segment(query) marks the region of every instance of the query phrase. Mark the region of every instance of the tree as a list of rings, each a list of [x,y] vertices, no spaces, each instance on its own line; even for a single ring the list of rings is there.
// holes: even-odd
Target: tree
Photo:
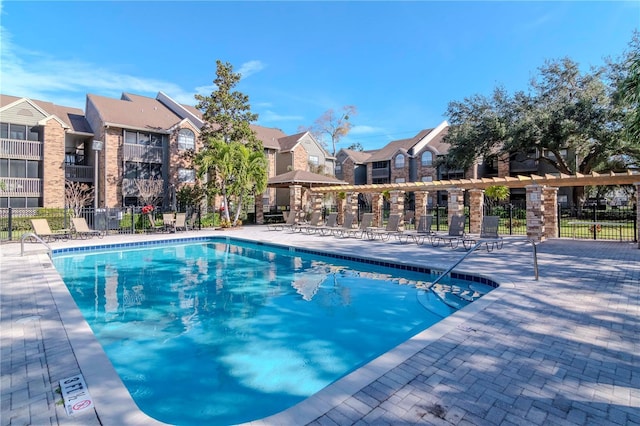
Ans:
[[[229,63],[223,63],[217,59],[216,77],[213,81],[215,89],[210,96],[194,95],[198,103],[195,107],[203,113],[204,126],[201,130],[201,137],[205,142],[220,139],[227,142],[236,141],[245,143],[251,150],[262,151],[262,143],[256,136],[255,132],[251,129],[250,124],[258,119],[258,115],[251,112],[248,96],[232,89],[240,82],[241,74],[233,72],[233,66]]]
[[[88,184],[79,182],[65,181],[65,202],[66,206],[73,210],[74,217],[79,217],[83,208],[89,205],[94,199],[94,188],[90,188]]]
[[[248,96],[233,90],[242,77],[239,73],[234,73],[231,64],[218,61],[216,75],[214,82],[216,88],[208,97],[196,95],[197,106],[203,113],[204,124],[201,134],[205,146],[195,157],[197,175],[201,178],[208,174],[209,178],[206,185],[206,192],[211,198],[218,195],[222,197],[224,209],[224,222],[231,225],[230,206],[233,201],[240,210],[243,201],[252,190],[262,192],[266,187],[266,177],[267,163],[261,142],[251,128],[251,122],[257,120],[258,115],[251,112]],[[233,223],[237,223],[240,211],[237,209]]]
[[[495,207],[496,203],[499,201],[504,201],[508,199],[510,195],[510,190],[508,186],[499,185],[496,185],[485,188],[485,196],[488,204],[491,208]]]
[[[161,198],[163,193],[163,189],[164,183],[162,179],[153,178],[151,179],[135,179],[134,184],[138,193],[140,199],[144,205],[156,206]]]
[[[302,129],[308,131],[326,148],[328,143],[326,139],[328,138],[332,148],[332,155],[335,156],[336,152],[336,146],[342,138],[348,134],[352,127],[351,117],[357,114],[357,110],[355,106],[349,105],[342,108],[342,113],[337,113],[332,109],[327,110],[317,119],[311,127]]]
[[[348,146],[347,149],[355,151],[364,151],[364,148],[360,142],[355,142]]]

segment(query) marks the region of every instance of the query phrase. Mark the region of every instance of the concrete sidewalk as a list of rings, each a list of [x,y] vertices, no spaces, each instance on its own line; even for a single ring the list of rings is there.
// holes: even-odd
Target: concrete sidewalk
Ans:
[[[461,425],[586,424],[640,425],[640,252],[634,243],[551,240],[538,245],[540,280],[534,282],[531,246],[521,242],[506,243],[502,251],[473,253],[457,270],[493,277],[503,285],[491,293],[294,407],[254,424],[457,424]],[[79,313],[41,245],[27,244],[28,255],[21,257],[19,243],[0,246],[0,314],[1,425],[95,425],[153,424],[153,420],[138,411]],[[463,255],[465,250],[392,242],[377,242],[270,231],[265,227],[249,227],[227,232],[203,231],[166,235],[109,236],[104,239],[52,243],[53,248],[209,235],[235,237],[445,269]],[[62,397],[55,392],[59,380],[82,372],[97,408],[69,417],[58,403]]]

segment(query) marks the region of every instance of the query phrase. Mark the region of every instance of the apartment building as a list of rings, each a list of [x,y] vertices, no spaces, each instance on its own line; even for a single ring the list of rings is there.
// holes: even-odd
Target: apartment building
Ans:
[[[117,99],[88,93],[84,111],[43,101],[0,95],[0,207],[65,207],[65,181],[83,182],[94,188],[97,195],[94,206],[100,208],[140,205],[139,181],[162,180],[163,207],[169,209],[169,196],[183,185],[193,184],[196,180],[196,171],[190,159],[184,155],[188,150],[198,151],[202,146],[200,130],[204,124],[201,112],[192,106],[180,104],[164,93],[160,91],[155,98],[125,92]],[[312,171],[333,175],[334,161],[309,132],[288,136],[280,129],[251,125],[261,141],[268,161],[268,178],[292,170]],[[265,206],[288,205],[289,199],[286,190],[267,189],[258,202]],[[281,192],[279,202],[277,190]]]
[[[92,184],[94,175],[94,157],[91,146],[94,135],[86,119],[82,110],[58,105],[44,101],[5,95],[0,95],[0,208],[13,207],[17,208],[32,207],[65,207],[65,181],[77,181]]]

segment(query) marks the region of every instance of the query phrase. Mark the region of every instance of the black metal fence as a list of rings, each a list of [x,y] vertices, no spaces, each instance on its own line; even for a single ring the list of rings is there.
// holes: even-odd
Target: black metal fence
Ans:
[[[24,234],[32,232],[31,219],[40,218],[46,219],[52,231],[71,228],[71,219],[76,216],[84,218],[91,229],[102,231],[107,234],[130,234],[146,232],[153,228],[149,216],[153,218],[156,223],[162,224],[163,214],[159,208],[154,208],[151,213],[144,212],[142,207],[126,207],[122,208],[107,208],[101,209],[85,208],[76,213],[70,209],[35,208],[0,208],[0,241],[19,241]],[[187,212],[189,226],[196,229],[200,229],[204,225],[199,211]]]
[[[610,206],[604,205],[592,205],[579,209],[558,207],[559,229],[559,233],[560,237],[580,239],[607,240],[630,241],[637,241],[637,211],[635,206]]]

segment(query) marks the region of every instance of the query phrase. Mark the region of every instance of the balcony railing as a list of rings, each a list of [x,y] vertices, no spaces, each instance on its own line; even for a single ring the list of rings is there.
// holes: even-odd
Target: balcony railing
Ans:
[[[163,163],[163,149],[160,147],[148,146],[133,144],[127,144],[125,143],[123,147],[123,153],[124,161],[152,163]]]
[[[373,168],[372,171],[372,178],[384,178],[389,177],[389,168]]]
[[[94,182],[94,170],[93,166],[73,165],[65,165],[65,178],[68,180],[78,182]]]
[[[136,183],[139,179],[126,179],[126,178],[122,180],[122,192],[123,196],[127,196],[134,197],[140,195],[138,187]],[[164,186],[164,181],[160,180],[158,184]]]
[[[42,195],[42,179],[32,178],[22,178],[0,177],[0,196],[7,196],[14,197],[18,196],[33,197],[38,197]]]
[[[42,158],[42,143],[37,141],[31,141],[8,139],[2,138],[0,141],[0,157],[6,158],[27,159],[31,159],[38,160]]]

